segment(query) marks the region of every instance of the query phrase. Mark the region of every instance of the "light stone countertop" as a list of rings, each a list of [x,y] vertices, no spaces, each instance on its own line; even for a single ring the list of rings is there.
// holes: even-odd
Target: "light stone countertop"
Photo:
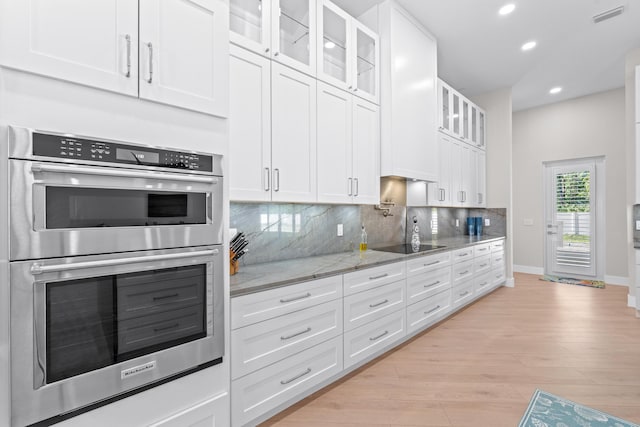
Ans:
[[[370,249],[362,253],[357,251],[301,258],[246,266],[242,266],[238,272],[231,277],[231,297],[235,297],[302,282],[336,275],[413,258],[461,248],[472,245],[501,239],[505,236],[483,236],[479,238],[466,236],[443,238],[431,241],[421,241],[422,244],[441,245],[445,247],[429,251],[409,255],[378,251]]]

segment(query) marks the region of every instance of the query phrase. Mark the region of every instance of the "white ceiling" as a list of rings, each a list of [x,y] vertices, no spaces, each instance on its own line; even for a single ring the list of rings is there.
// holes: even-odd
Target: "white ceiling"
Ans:
[[[438,75],[468,97],[506,87],[512,87],[513,107],[515,111],[624,86],[624,62],[626,53],[631,49],[640,47],[640,0],[397,0],[438,38]],[[336,4],[356,16],[383,0],[335,0]],[[626,8],[622,15],[597,24],[592,21],[593,15],[623,4]],[[515,12],[507,16],[499,16],[497,12],[500,7],[509,2],[516,4]],[[537,47],[529,52],[522,52],[520,46],[531,39],[537,41]],[[553,86],[560,86],[564,88],[560,94],[551,96],[548,92]]]

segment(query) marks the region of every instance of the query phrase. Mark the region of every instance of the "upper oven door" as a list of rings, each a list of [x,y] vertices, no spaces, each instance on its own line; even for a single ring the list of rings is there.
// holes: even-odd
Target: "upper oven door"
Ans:
[[[10,260],[45,258],[218,244],[222,243],[222,178],[214,176],[56,163],[11,159],[9,163],[10,183]]]

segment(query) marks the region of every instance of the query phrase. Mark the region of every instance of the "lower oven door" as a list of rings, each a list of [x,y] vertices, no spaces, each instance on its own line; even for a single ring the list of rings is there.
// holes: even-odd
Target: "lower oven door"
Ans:
[[[224,313],[223,252],[220,245],[175,250],[149,251],[10,263],[11,309],[11,358],[12,414],[14,425],[26,425],[81,408],[111,397],[147,386],[164,379],[218,363],[224,352]]]

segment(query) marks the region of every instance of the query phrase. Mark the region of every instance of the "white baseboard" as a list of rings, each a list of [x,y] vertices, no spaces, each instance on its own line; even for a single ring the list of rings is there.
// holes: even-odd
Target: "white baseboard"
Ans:
[[[613,276],[605,275],[605,280],[604,280],[607,285],[612,285],[629,286],[629,277]]]
[[[513,270],[514,272],[530,274],[543,275],[545,270],[541,267],[536,267],[520,265],[513,265]]]
[[[511,278],[508,278],[505,283],[505,286],[508,287],[512,288],[515,287],[515,280],[512,276]]]
[[[636,296],[633,296],[628,294],[628,307],[636,308]]]

